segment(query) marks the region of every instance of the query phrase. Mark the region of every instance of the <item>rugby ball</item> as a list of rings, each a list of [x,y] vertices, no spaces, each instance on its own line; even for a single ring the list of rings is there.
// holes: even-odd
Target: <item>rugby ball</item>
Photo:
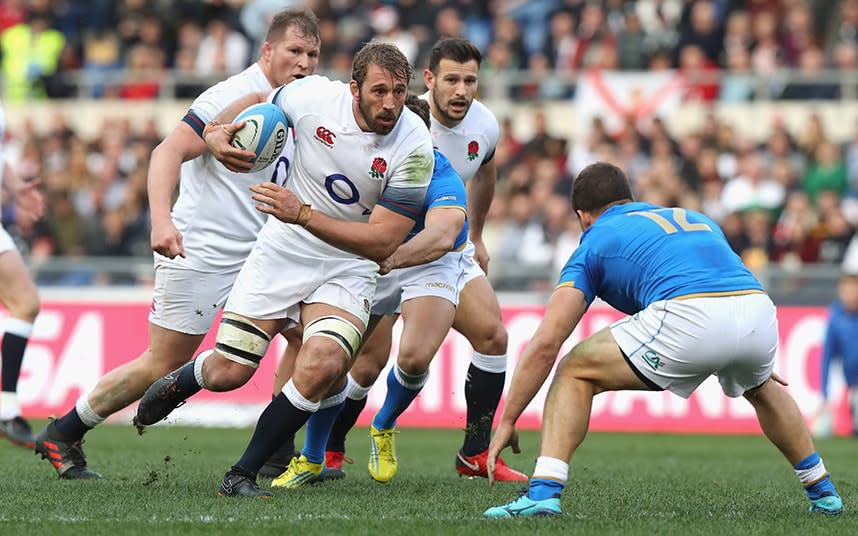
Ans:
[[[289,122],[283,110],[278,106],[271,103],[260,103],[249,107],[244,110],[235,118],[234,123],[244,120],[246,124],[236,132],[232,140],[232,145],[238,148],[251,151],[256,154],[255,165],[249,172],[257,172],[269,166],[277,160],[287,141]]]

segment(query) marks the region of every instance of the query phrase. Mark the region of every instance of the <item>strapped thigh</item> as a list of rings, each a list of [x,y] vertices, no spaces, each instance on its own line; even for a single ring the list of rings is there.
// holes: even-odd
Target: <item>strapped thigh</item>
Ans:
[[[264,356],[270,343],[270,337],[261,329],[246,319],[231,313],[224,313],[217,333],[215,348],[228,359],[237,363],[258,369],[259,363]]]
[[[304,327],[303,342],[306,343],[310,337],[317,336],[325,337],[335,341],[346,353],[349,358],[353,357],[360,345],[362,335],[361,331],[348,320],[342,317],[334,315],[326,315],[318,318],[308,324]]]

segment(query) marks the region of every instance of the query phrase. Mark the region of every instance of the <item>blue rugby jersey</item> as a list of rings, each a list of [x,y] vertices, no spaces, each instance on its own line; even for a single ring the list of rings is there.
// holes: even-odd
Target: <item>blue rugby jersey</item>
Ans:
[[[584,292],[588,305],[597,296],[615,308],[627,314],[639,312],[655,301],[695,295],[713,295],[764,291],[759,282],[730,248],[719,226],[703,214],[680,208],[667,208],[640,202],[633,202],[608,208],[582,236],[581,242],[563,268],[557,286],[571,286]]]
[[[432,208],[444,206],[451,207],[456,207],[467,213],[466,194],[463,181],[453,168],[448,159],[436,149],[434,152],[435,162],[431,179],[424,201],[421,214],[416,220],[415,225],[405,239],[407,241],[424,229],[425,225],[425,216]],[[465,224],[454,242],[453,250],[458,249],[467,242],[468,234],[468,222],[466,218]]]

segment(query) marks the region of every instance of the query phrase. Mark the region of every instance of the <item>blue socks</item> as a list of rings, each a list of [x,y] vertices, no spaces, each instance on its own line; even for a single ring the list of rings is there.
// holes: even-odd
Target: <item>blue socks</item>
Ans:
[[[822,497],[829,496],[838,496],[837,491],[829,476],[821,459],[817,452],[814,452],[794,466],[796,473],[810,500],[816,500]]]
[[[565,486],[565,484],[555,480],[547,479],[531,478],[529,484],[528,497],[535,501],[539,501],[554,498],[559,498]]]
[[[378,430],[395,428],[397,417],[404,412],[419,393],[428,378],[428,371],[420,375],[409,375],[403,372],[397,365],[391,368],[387,378],[387,392],[383,405],[373,419],[372,426]]]
[[[312,415],[308,421],[305,442],[302,452],[309,462],[316,464],[325,462],[325,451],[329,436],[334,423],[345,405],[345,395],[340,402],[325,408],[321,408]]]

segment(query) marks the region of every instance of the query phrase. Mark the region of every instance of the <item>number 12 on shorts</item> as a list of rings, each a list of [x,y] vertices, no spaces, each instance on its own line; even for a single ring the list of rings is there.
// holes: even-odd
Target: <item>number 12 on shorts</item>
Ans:
[[[626,215],[631,216],[641,216],[649,219],[657,224],[668,234],[673,234],[680,231],[685,232],[708,231],[712,230],[708,224],[704,223],[690,223],[687,218],[686,210],[681,208],[667,208],[653,211],[641,211],[631,212]],[[672,221],[662,214],[667,214],[672,217]]]

